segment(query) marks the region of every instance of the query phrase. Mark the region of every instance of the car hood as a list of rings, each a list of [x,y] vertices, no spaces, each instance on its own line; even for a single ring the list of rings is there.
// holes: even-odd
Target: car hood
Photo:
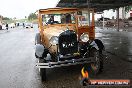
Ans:
[[[66,26],[60,27],[62,26],[55,26],[51,27],[52,26],[45,28],[43,32],[43,36],[44,40],[43,38],[45,47],[49,48],[50,47],[49,51],[52,52],[57,52],[57,46],[51,46],[50,42],[49,42],[51,38],[51,37],[55,36],[59,37],[58,36],[66,30],[67,30],[67,28]],[[73,26],[72,26],[68,27],[68,28],[74,30],[76,28],[74,26],[74,29],[73,28]]]
[[[53,36],[58,36],[63,32],[68,29],[65,27],[61,27],[57,26],[59,27],[51,27],[44,29],[43,33],[45,34],[43,35],[49,39]],[[75,30],[71,27],[68,27],[70,31],[71,30]]]

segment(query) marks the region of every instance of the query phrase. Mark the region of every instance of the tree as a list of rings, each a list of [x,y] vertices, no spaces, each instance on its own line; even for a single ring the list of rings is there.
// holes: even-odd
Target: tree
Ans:
[[[125,6],[125,12],[128,13],[132,8],[132,6]]]
[[[37,15],[35,13],[31,13],[30,15],[29,13],[28,20],[32,20],[37,19]]]
[[[7,17],[3,17],[2,20],[9,20],[11,19]]]

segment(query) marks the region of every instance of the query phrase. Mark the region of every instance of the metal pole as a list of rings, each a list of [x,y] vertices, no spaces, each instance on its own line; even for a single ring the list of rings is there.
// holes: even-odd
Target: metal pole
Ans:
[[[125,17],[125,9],[126,8],[122,7],[122,18],[124,21]]]
[[[119,31],[119,8],[117,8],[117,31]]]
[[[104,11],[103,13],[103,30],[104,28]]]
[[[89,0],[87,0],[88,10],[88,26],[90,26],[90,11]]]

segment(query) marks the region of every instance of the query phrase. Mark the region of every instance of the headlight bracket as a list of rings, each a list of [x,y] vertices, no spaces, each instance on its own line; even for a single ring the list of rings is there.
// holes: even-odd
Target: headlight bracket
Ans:
[[[59,44],[58,43],[58,37],[56,36],[52,36],[50,40],[49,39],[50,43],[50,44],[55,45]]]

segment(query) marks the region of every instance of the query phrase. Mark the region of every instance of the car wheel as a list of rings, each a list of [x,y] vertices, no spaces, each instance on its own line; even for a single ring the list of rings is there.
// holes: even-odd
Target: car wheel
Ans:
[[[46,81],[46,68],[40,68],[40,71],[41,81]],[[46,61],[43,59],[39,59],[39,63],[44,63]]]
[[[97,49],[93,48],[92,48],[90,52],[90,56],[93,57],[94,57],[95,61],[96,62],[91,63],[91,64],[90,67],[91,65],[91,70],[93,74],[97,75],[98,73],[102,72],[103,66],[103,60],[101,55]]]

